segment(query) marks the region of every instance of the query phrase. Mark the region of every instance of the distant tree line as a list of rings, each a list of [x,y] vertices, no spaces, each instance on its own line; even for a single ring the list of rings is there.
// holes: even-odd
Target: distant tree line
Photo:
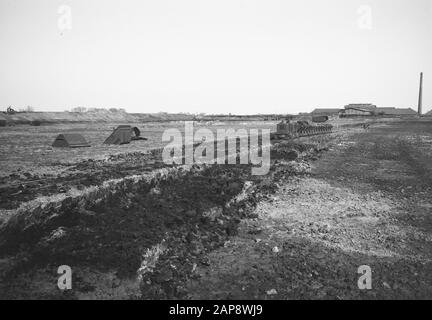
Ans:
[[[125,109],[121,108],[108,108],[110,109],[104,108],[99,108],[91,107],[93,108],[79,107],[75,107],[71,109],[71,112],[83,113],[88,112],[104,112],[109,111],[113,113],[125,113],[126,111]]]

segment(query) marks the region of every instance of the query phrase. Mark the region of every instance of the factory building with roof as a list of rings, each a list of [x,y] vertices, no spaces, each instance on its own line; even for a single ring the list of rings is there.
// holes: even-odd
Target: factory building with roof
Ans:
[[[333,108],[317,108],[311,112],[311,116],[335,116],[346,117],[369,116],[415,116],[419,114],[416,111],[410,108],[381,107],[377,107],[376,105],[369,103],[358,103],[356,104],[350,104],[346,105],[343,109]]]

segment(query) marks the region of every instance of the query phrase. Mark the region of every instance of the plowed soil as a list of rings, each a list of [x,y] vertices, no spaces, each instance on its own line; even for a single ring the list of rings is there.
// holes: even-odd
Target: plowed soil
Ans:
[[[432,298],[432,138],[432,121],[400,121],[376,125],[367,130],[352,130],[280,144],[273,147],[271,173],[263,177],[252,176],[249,165],[196,166],[179,176],[149,183],[127,184],[119,192],[95,201],[64,199],[60,212],[55,206],[46,215],[43,207],[23,215],[17,226],[27,226],[12,233],[14,238],[0,237],[0,297],[8,299],[22,298],[57,299],[174,299],[353,299]],[[57,267],[68,264],[73,269],[73,290],[61,292],[57,287]],[[372,268],[372,290],[360,290],[357,283],[360,276],[357,271],[362,264]],[[293,162],[290,158],[292,148],[301,156]],[[36,219],[48,217],[47,223],[40,225]]]
[[[302,178],[292,177],[283,183],[270,201],[262,201],[255,210],[257,218],[241,221],[238,236],[230,238],[229,243],[209,255],[209,266],[198,268],[196,280],[190,282],[189,293],[191,298],[236,299],[432,299],[432,122],[400,122],[395,124],[376,127],[367,132],[347,135],[313,164],[310,174]],[[361,265],[370,265],[372,272],[372,290],[360,290],[357,283],[360,276],[357,272]]]

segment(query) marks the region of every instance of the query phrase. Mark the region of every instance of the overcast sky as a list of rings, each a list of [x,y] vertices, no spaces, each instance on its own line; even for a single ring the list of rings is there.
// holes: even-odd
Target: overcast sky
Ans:
[[[383,107],[417,107],[419,72],[424,71],[424,110],[432,109],[432,0],[207,0],[0,0],[0,108],[34,106],[37,110],[62,111],[76,106],[93,107],[122,107],[131,112],[156,112],[255,113],[293,113],[312,110],[317,107],[342,107],[348,103],[371,102]]]

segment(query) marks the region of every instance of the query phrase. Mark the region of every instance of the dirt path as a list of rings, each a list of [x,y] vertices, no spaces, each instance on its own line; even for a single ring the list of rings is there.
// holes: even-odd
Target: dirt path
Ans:
[[[432,299],[432,125],[425,123],[401,123],[372,128],[368,133],[348,135],[314,163],[310,174],[305,177],[292,177],[284,182],[271,200],[260,203],[255,210],[258,218],[241,221],[238,235],[229,239],[223,247],[209,254],[209,266],[198,266],[194,280],[189,281],[187,298],[232,299],[369,299],[411,298]],[[359,290],[357,283],[360,276],[357,272],[360,265],[369,265],[372,270],[372,290]]]

